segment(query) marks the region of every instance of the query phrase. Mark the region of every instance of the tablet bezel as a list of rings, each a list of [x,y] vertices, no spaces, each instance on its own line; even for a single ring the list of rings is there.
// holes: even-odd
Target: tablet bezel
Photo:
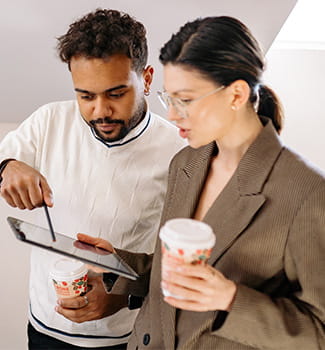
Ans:
[[[135,280],[140,276],[119,256],[115,253],[109,252],[101,248],[89,245],[90,249],[88,251],[94,248],[98,251],[100,251],[105,254],[98,254],[92,251],[94,259],[86,257],[67,251],[62,248],[56,248],[56,246],[63,241],[68,241],[72,244],[79,241],[72,238],[56,232],[55,234],[56,238],[55,242],[52,241],[50,232],[47,228],[41,227],[17,218],[11,217],[7,217],[7,220],[16,238],[21,241],[34,246],[75,259],[82,261],[85,263],[109,270],[108,272],[112,272],[130,279]],[[28,236],[28,232],[21,231],[19,225],[24,224],[33,228],[43,230],[48,234],[49,239],[47,244],[38,241]],[[121,270],[111,265],[103,264],[104,263],[96,260],[100,259],[104,260],[103,256],[108,256],[114,260],[117,266],[122,266],[126,270]],[[74,246],[74,247],[78,251],[84,250]],[[82,242],[83,246],[88,244]]]

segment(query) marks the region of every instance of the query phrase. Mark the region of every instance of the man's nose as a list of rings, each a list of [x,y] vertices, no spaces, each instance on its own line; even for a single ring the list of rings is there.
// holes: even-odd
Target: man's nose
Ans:
[[[113,112],[112,107],[108,100],[106,98],[102,97],[98,97],[95,101],[93,115],[94,113],[95,118],[103,118],[109,116],[111,116]]]

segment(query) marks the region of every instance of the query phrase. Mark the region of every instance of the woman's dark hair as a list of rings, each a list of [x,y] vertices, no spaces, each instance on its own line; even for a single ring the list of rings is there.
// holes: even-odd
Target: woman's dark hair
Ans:
[[[228,86],[235,81],[240,79],[246,81],[250,87],[251,91],[250,98],[252,105],[258,104],[257,114],[266,116],[271,119],[276,130],[279,133],[282,127],[283,113],[281,104],[276,95],[271,89],[261,83],[261,77],[264,70],[264,56],[258,43],[249,30],[245,25],[235,18],[224,16],[219,17],[209,17],[186,23],[176,34],[172,35],[171,39],[161,48],[159,59],[163,65],[170,63],[192,68],[200,72],[203,76],[219,85]]]
[[[59,55],[62,61],[68,63],[70,69],[70,62],[72,57],[80,56],[84,56],[88,58],[107,58],[115,54],[124,54],[132,60],[132,68],[137,72],[142,72],[147,62],[148,51],[147,48],[146,31],[143,25],[131,17],[127,14],[115,10],[103,9],[97,9],[96,11],[88,14],[77,21],[71,24],[67,33],[58,38],[58,43],[57,47]]]

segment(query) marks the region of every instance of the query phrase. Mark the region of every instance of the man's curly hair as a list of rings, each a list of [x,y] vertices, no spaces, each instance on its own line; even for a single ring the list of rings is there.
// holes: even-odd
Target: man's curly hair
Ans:
[[[84,56],[88,58],[100,58],[104,59],[116,54],[124,54],[132,60],[132,67],[136,72],[141,73],[146,66],[148,53],[146,35],[146,31],[143,25],[125,13],[114,10],[106,9],[99,9],[86,15],[77,21],[71,24],[67,33],[58,38],[57,50],[62,61],[68,64],[70,70],[70,62],[72,57],[80,56]]]

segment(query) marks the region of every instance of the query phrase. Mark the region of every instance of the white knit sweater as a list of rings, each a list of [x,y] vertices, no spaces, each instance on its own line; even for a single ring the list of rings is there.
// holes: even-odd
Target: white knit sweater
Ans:
[[[144,120],[122,140],[113,143],[105,144],[95,138],[89,127],[81,117],[76,101],[68,101],[48,104],[40,108],[21,124],[18,129],[9,133],[0,144],[0,161],[9,158],[14,158],[25,162],[40,171],[46,178],[53,192],[54,198],[54,206],[50,211],[55,231],[74,237],[79,231],[107,239],[116,247],[138,252],[153,252],[166,186],[168,167],[170,160],[176,152],[185,146],[185,142],[177,135],[177,129],[163,118],[148,112]],[[72,322],[55,312],[56,298],[49,276],[50,267],[59,256],[34,247],[31,258],[30,289],[30,321],[37,330],[63,341],[80,346],[91,347],[113,345],[126,342],[138,311],[130,311],[125,308],[112,316],[96,321],[92,321],[79,324]],[[47,227],[43,211],[39,211],[34,223]]]

